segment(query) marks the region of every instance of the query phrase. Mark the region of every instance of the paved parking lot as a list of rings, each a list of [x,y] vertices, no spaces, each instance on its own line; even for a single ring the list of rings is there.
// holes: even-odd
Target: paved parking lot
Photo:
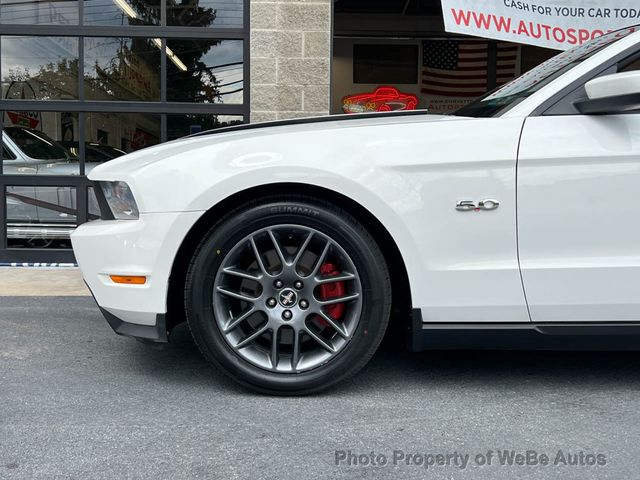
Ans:
[[[360,375],[348,384],[321,395],[301,398],[273,398],[246,392],[205,364],[185,331],[178,334],[177,342],[156,350],[112,333],[90,298],[0,298],[0,473],[1,479],[228,478],[254,479],[357,478],[435,478],[439,479],[554,478],[572,479],[637,478],[640,434],[640,353],[566,353],[452,352],[416,354],[380,352]],[[549,456],[549,466],[502,466],[497,450],[535,451],[538,463],[543,453]],[[556,465],[559,449],[568,464],[575,459],[584,465]],[[377,465],[343,465],[346,461],[368,463],[373,451]],[[490,465],[478,466],[487,460],[487,450],[494,451]],[[592,460],[606,465],[587,466]]]

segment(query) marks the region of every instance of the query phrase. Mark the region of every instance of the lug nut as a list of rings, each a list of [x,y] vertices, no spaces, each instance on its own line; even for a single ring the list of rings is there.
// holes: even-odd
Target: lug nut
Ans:
[[[294,284],[294,288],[298,289],[299,290],[303,288],[303,286],[304,286],[302,281],[296,281]]]
[[[300,299],[299,305],[301,309],[307,309],[309,306],[309,302],[307,300],[303,299],[301,301]]]
[[[266,303],[268,304],[266,305],[272,308],[276,306],[277,302],[275,298],[269,298]]]
[[[276,280],[274,283],[274,285],[276,289],[280,289],[283,288],[284,284],[282,280]]]
[[[289,320],[291,319],[293,315],[291,311],[289,310],[284,310],[282,314],[282,318],[285,320]]]

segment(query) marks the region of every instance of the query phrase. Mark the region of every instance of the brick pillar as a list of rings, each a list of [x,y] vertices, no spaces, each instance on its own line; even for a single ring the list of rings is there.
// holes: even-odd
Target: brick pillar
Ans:
[[[331,0],[251,0],[251,43],[250,47],[251,93],[251,118],[252,122],[329,114],[329,106],[331,15]]]

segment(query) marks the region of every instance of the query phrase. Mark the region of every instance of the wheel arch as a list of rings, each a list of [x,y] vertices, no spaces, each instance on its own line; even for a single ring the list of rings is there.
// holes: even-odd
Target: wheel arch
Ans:
[[[388,230],[368,209],[349,197],[324,187],[301,183],[274,183],[249,188],[238,192],[222,200],[205,212],[187,233],[173,261],[169,282],[167,300],[167,328],[169,332],[177,325],[185,320],[183,293],[189,261],[202,238],[216,221],[239,205],[262,197],[273,196],[282,196],[282,192],[286,191],[288,195],[304,195],[328,201],[347,211],[361,222],[370,231],[380,247],[390,272],[392,288],[392,317],[386,337],[386,343],[391,343],[395,346],[404,343],[412,309],[411,289],[407,270],[403,257],[397,244]]]

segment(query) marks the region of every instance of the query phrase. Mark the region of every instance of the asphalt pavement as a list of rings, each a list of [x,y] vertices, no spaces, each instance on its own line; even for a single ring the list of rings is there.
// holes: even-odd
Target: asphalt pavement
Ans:
[[[184,479],[188,478],[295,479],[381,478],[386,479],[503,479],[521,478],[606,479],[639,478],[640,428],[640,353],[462,352],[431,352],[416,354],[383,351],[353,380],[320,395],[296,398],[277,398],[246,392],[204,362],[185,329],[176,334],[174,343],[156,349],[113,334],[89,297],[0,297],[0,479]]]

